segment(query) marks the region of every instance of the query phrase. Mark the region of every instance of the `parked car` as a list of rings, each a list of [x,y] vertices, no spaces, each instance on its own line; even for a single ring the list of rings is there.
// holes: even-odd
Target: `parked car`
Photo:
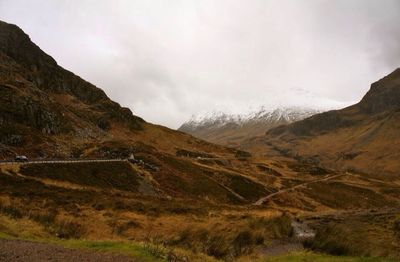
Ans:
[[[23,155],[20,155],[15,157],[15,161],[20,162],[28,162],[29,161],[27,157]]]

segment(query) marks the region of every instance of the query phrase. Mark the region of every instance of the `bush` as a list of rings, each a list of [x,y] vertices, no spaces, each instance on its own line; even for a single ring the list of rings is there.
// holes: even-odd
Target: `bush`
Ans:
[[[322,251],[328,253],[332,255],[348,255],[352,254],[350,247],[346,238],[348,234],[339,226],[328,226],[327,228],[317,231],[315,238],[306,242],[305,246],[314,250]]]
[[[236,150],[235,157],[239,159],[244,158],[250,158],[252,156],[251,153],[250,153],[246,151],[238,150],[237,152]]]
[[[203,252],[210,256],[220,259],[227,257],[230,252],[229,244],[226,241],[222,236],[210,236],[204,244],[203,248]]]
[[[83,235],[85,231],[84,227],[80,224],[72,221],[61,221],[55,224],[53,229],[56,236],[63,239],[68,239],[73,238],[78,239]]]
[[[244,232],[240,232],[233,241],[232,244],[234,251],[234,256],[239,256],[243,254],[247,254],[251,251],[251,247],[255,244],[255,242],[251,233],[252,232],[246,231],[242,231]]]
[[[394,224],[394,229],[395,233],[399,235],[400,237],[400,219],[399,219],[395,221]]]
[[[251,217],[248,222],[249,226],[252,230],[263,229],[267,230],[273,237],[280,238],[291,237],[293,233],[293,229],[291,223],[291,218],[286,215],[282,215],[282,216],[274,218],[270,218],[258,217],[257,218]]]
[[[47,228],[48,227],[49,227],[55,223],[55,220],[57,213],[56,211],[49,211],[47,212],[30,212],[29,215],[29,219],[30,219],[42,225]]]
[[[23,213],[17,208],[11,206],[5,205],[4,206],[1,202],[0,205],[0,213],[1,213],[8,216],[13,219],[19,219],[23,217]]]
[[[110,225],[113,229],[113,233],[116,233],[117,235],[121,235],[126,231],[130,229],[140,228],[141,227],[140,223],[136,222],[137,221],[130,220],[130,221],[119,223],[116,221],[111,221]]]

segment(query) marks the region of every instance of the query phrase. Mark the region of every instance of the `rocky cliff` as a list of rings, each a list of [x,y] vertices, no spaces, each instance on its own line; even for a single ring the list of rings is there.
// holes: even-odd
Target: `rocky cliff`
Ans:
[[[59,66],[54,59],[46,54],[30,40],[29,36],[16,26],[0,21],[0,142],[4,148],[9,146],[13,147],[30,146],[43,142],[51,142],[56,135],[66,135],[77,138],[82,137],[103,137],[108,135],[103,131],[108,130],[112,124],[119,124],[135,131],[141,130],[144,122],[141,118],[133,115],[131,111],[110,100],[102,90]]]

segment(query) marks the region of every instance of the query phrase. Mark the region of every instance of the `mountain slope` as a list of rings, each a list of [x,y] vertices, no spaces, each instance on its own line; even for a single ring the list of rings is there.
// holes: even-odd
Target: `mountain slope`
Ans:
[[[196,157],[186,157],[187,154],[192,155],[211,156],[217,159],[231,159],[230,166],[240,162],[235,158],[236,150],[214,145],[192,137],[186,134],[148,123],[136,116],[128,109],[109,99],[103,91],[61,67],[30,40],[29,36],[16,26],[0,21],[0,158],[5,159],[12,159],[15,155],[24,154],[31,158],[85,158],[89,157],[106,158],[125,158],[134,153],[138,161],[135,168],[139,168],[140,174],[150,176],[151,185],[162,196],[170,196],[207,199],[218,202],[231,203],[251,202],[266,193],[266,186],[251,177],[247,176],[247,172],[238,165],[234,170],[223,167],[209,167],[199,164]],[[257,189],[250,194],[241,190],[241,183]],[[217,178],[213,177],[219,172],[221,173]],[[57,169],[51,172],[56,173]]]
[[[320,112],[319,110],[300,107],[283,107],[270,110],[263,108],[245,114],[237,115],[220,112],[209,115],[193,117],[193,118],[182,125],[178,130],[185,132],[210,142],[235,147],[240,146],[241,142],[251,137],[259,136],[265,133],[268,129],[301,120]]]
[[[380,177],[352,172],[343,172],[329,169],[285,156],[286,151],[278,149],[276,157],[271,154],[275,142],[291,143],[290,137],[298,139],[289,128],[278,128],[269,135],[272,141],[254,139],[262,152],[256,154],[212,144],[183,133],[147,123],[108,98],[101,90],[58,66],[54,60],[43,52],[16,26],[0,22],[0,159],[13,158],[15,154],[25,154],[30,158],[79,158],[80,161],[37,162],[25,163],[0,163],[0,237],[9,236],[61,243],[57,238],[74,239],[70,243],[79,246],[111,251],[117,248],[137,254],[138,249],[125,243],[140,242],[147,260],[149,252],[162,259],[189,261],[216,261],[212,258],[231,261],[244,255],[251,260],[257,260],[257,253],[264,255],[278,246],[292,246],[299,234],[292,225],[292,218],[296,216],[297,224],[303,223],[304,215],[309,214],[309,221],[318,229],[316,241],[310,243],[323,251],[340,250],[343,254],[399,257],[398,218],[400,179],[393,176]],[[352,109],[344,115],[331,117],[342,121],[335,121],[326,127],[331,131],[319,130],[318,123],[307,124],[303,129],[306,140],[337,129],[356,126],[365,120]],[[389,97],[389,103],[384,99],[380,106],[367,107],[367,116],[391,105],[396,108],[397,99],[391,100],[392,94],[382,94]],[[84,158],[126,158],[132,154],[136,157],[130,160],[88,161]],[[327,229],[327,222],[339,223],[341,231]],[[373,217],[378,209],[384,217]],[[76,241],[80,238],[97,242]],[[190,249],[196,257],[189,256]],[[383,123],[381,130],[388,129]]]
[[[278,127],[267,132],[266,136],[258,142],[267,144],[292,156],[301,156],[316,163],[320,163],[337,168],[357,169],[368,173],[398,173],[400,169],[400,132],[400,68],[373,84],[371,88],[359,103],[344,109],[326,112],[286,126]],[[253,141],[253,146],[257,142]]]
[[[144,122],[141,118],[134,116],[129,109],[123,108],[108,98],[104,92],[96,87],[57,65],[55,61],[36,46],[23,31],[16,26],[0,22],[0,80],[1,90],[0,103],[1,143],[6,146],[17,147],[21,146],[25,148],[47,142],[47,146],[58,144],[62,141],[55,141],[59,136],[66,135],[70,137],[81,139],[104,138],[108,135],[105,131],[110,129],[112,123],[120,124],[130,130],[135,131],[142,129]],[[57,152],[57,154],[67,154],[70,152]],[[35,152],[39,155],[47,152]]]

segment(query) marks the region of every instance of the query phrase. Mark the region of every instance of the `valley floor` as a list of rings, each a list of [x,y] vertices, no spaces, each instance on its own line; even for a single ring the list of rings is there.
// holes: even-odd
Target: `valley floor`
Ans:
[[[0,240],[0,261],[5,261],[22,262],[29,261],[33,262],[50,261],[60,261],[71,262],[75,261],[98,262],[105,262],[109,261],[120,262],[129,262],[138,261],[131,257],[127,256],[102,252],[90,251],[79,249],[72,249],[50,244],[38,243],[20,240]]]
[[[0,233],[0,261],[7,261],[24,262],[29,260],[31,262],[54,261],[72,262],[76,261],[97,262],[105,262],[109,261],[120,262],[181,261],[217,261],[219,260],[199,256],[177,255],[165,250],[161,250],[155,251],[154,247],[151,248],[145,245],[125,242],[101,241],[86,241],[82,240],[66,241],[56,241],[49,243],[43,242],[46,240],[29,240],[13,239],[6,235]],[[267,262],[296,262],[301,261],[316,262],[394,262],[398,260],[387,258],[336,256],[310,252],[312,251],[294,251],[299,248],[295,243],[292,248],[285,250],[285,254],[276,255],[272,254],[263,254],[257,257],[253,256],[244,257],[238,260],[244,262],[250,261]]]
[[[400,258],[400,212],[399,203],[400,181],[390,178],[373,177],[363,174],[336,172],[313,167],[302,163],[267,160],[241,160],[240,164],[254,176],[238,176],[234,169],[220,162],[217,169],[215,162],[219,159],[190,159],[182,157],[172,162],[177,168],[191,174],[196,180],[176,188],[188,194],[184,197],[159,195],[161,190],[180,181],[172,175],[162,177],[162,171],[149,171],[125,161],[102,163],[47,163],[18,165],[1,165],[0,170],[0,232],[7,234],[0,242],[0,261],[26,261],[26,256],[32,260],[74,261],[81,256],[87,261],[130,261],[164,261],[172,257],[172,261],[329,261],[383,261],[397,261],[390,258]],[[223,202],[217,197],[224,191],[232,202]],[[248,198],[247,203],[238,202],[238,193]],[[253,185],[265,185],[261,189],[255,193]],[[201,196],[204,192],[208,194],[198,198],[192,197],[192,193]],[[108,251],[114,254],[104,254],[97,251]],[[162,187],[157,183],[166,183]],[[187,188],[190,183],[194,188]]]

